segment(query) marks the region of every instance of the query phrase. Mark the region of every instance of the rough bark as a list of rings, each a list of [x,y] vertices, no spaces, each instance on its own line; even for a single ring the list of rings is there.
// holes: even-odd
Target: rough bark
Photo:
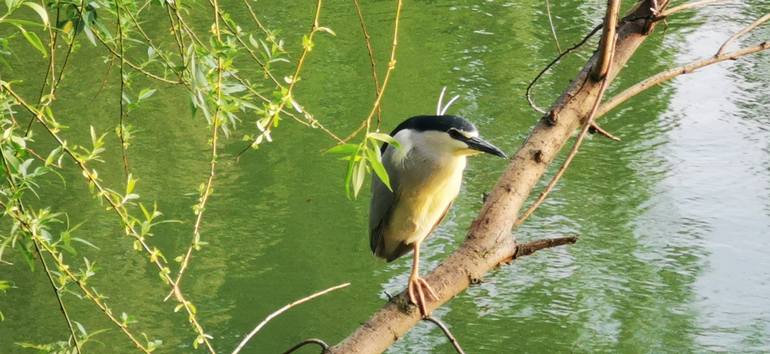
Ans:
[[[547,115],[537,124],[493,189],[476,220],[472,223],[465,242],[433,271],[426,278],[440,299],[427,303],[427,309],[432,310],[442,305],[467,288],[470,284],[480,281],[484,274],[511,259],[516,253],[516,239],[510,232],[519,211],[540,178],[574,131],[585,120],[600,89],[600,82],[590,79],[590,73],[599,56],[595,54],[587,63],[569,87],[554,104]],[[406,301],[403,293],[386,304],[346,339],[329,350],[333,353],[378,353],[384,351],[421,320],[419,312],[412,306],[405,306]],[[617,29],[618,35],[613,63],[607,80],[612,80],[648,35],[653,24],[645,19],[651,17],[652,1],[645,0],[628,15]]]

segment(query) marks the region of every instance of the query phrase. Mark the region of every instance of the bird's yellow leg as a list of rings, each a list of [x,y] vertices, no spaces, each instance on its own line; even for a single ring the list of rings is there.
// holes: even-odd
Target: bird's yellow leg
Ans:
[[[409,280],[408,289],[408,294],[411,302],[418,306],[419,309],[422,316],[426,316],[429,314],[426,308],[425,293],[427,293],[429,299],[434,300],[438,300],[438,297],[434,291],[427,282],[423,278],[419,277],[419,256],[420,242],[414,242],[413,261],[413,265]]]

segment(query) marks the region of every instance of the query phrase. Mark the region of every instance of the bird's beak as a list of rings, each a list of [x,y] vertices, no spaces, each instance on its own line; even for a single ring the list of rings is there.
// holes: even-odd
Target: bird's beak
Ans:
[[[495,146],[483,139],[479,137],[474,137],[466,140],[465,142],[468,146],[471,149],[490,154],[503,158],[507,158],[506,157],[505,153]]]

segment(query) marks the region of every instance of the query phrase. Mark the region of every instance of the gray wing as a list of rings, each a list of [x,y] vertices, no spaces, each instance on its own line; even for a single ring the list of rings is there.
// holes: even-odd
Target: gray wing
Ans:
[[[384,232],[388,224],[394,206],[397,201],[397,196],[373,173],[371,188],[372,195],[370,205],[369,227],[370,237],[370,247],[373,253],[380,257],[389,258],[385,255],[384,238]],[[388,173],[390,185],[394,191],[398,191],[399,183],[396,168],[391,161],[391,157],[394,152],[393,146],[388,146],[385,150],[382,156],[382,161],[385,168]]]

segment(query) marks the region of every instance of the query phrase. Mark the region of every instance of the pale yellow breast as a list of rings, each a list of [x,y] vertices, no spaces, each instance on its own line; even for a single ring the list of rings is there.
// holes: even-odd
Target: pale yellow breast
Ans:
[[[401,186],[398,197],[398,206],[394,209],[390,224],[385,237],[391,242],[411,244],[426,237],[442,217],[451,203],[457,196],[461,187],[462,175],[465,165],[465,157],[456,157],[438,164],[439,168],[433,168],[431,173],[418,181],[404,181],[405,185]]]

